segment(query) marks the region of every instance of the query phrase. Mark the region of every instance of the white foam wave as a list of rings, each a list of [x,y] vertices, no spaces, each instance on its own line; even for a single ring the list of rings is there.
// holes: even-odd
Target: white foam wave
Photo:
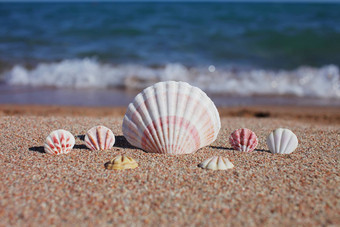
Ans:
[[[96,88],[123,87],[130,89],[142,89],[158,81],[173,80],[178,80],[185,81],[202,89],[210,93],[248,96],[253,95],[290,95],[302,97],[340,98],[340,77],[339,68],[334,65],[330,65],[319,68],[315,68],[303,66],[291,71],[282,70],[276,71],[257,69],[246,70],[229,68],[223,69],[212,67],[195,67],[189,68],[177,63],[169,64],[159,68],[153,68],[141,65],[113,65],[100,63],[94,59],[75,59],[73,60],[66,60],[56,63],[42,63],[30,70],[24,67],[17,65],[12,68],[5,76],[7,83],[13,85],[46,86],[80,88],[87,88],[92,87]]]

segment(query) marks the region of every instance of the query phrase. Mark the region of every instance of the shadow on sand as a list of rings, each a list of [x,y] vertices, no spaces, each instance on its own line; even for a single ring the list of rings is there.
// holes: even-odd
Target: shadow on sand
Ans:
[[[78,144],[74,145],[74,147],[72,148],[77,149],[82,149],[89,150],[89,148],[88,148],[84,145],[83,144],[77,145]]]
[[[44,150],[44,146],[33,146],[35,147],[30,147],[29,150],[32,151],[40,153],[46,153]]]
[[[216,149],[220,149],[225,150],[236,151],[232,148],[224,147],[216,146],[208,146],[211,148]],[[254,151],[260,152],[264,152],[271,153],[269,150],[259,149],[255,149]]]
[[[235,149],[225,147],[217,146],[209,146],[210,148],[217,149],[228,150],[232,151]]]
[[[134,149],[138,149],[138,148],[133,146],[128,142],[124,136],[115,136],[115,142],[114,147],[127,148]]]
[[[30,147],[29,150],[32,151],[44,154],[45,153],[47,153],[44,150],[44,146],[33,146],[35,147]],[[77,145],[74,145],[73,149],[82,149],[89,150],[85,145],[81,144],[80,145],[76,144]]]
[[[83,141],[84,141],[85,137],[85,135],[77,135],[76,138],[78,138]]]
[[[272,153],[268,150],[260,149],[256,149],[254,151],[263,152]]]

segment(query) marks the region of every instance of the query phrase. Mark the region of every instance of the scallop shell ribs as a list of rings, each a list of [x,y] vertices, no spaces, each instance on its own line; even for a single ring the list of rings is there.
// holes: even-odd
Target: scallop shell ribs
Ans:
[[[104,126],[96,126],[94,127],[93,127],[86,133],[85,138],[85,142],[87,147],[93,151],[98,150],[106,150],[112,148],[115,142],[115,137],[112,131],[108,128]]]
[[[286,154],[290,154],[291,153],[297,148],[298,144],[298,140],[296,136],[292,131],[288,129],[279,128],[271,132],[267,139],[267,144],[269,148],[272,153]]]
[[[129,105],[123,121],[123,133],[129,143],[148,152],[155,153],[171,154],[172,155],[192,153],[205,146],[213,142],[217,136],[221,126],[219,114],[214,104],[211,100],[203,91],[184,82],[166,81],[168,82],[161,82],[147,88],[135,97],[134,101]]]
[[[250,130],[246,128],[242,128],[234,131],[231,135],[229,139],[229,141],[233,149],[240,151],[246,152],[250,152],[254,150],[258,143],[258,139],[255,133]]]
[[[134,169],[134,168],[138,167],[138,165],[136,161],[133,158],[129,157],[122,155],[124,156],[119,155],[110,161],[106,163],[105,164],[105,168],[111,170],[115,169],[116,170],[130,169]]]
[[[205,169],[216,170],[224,170],[233,168],[234,166],[229,160],[229,159],[219,156],[215,156],[208,159],[207,159],[198,165],[200,167]]]
[[[65,130],[61,129],[51,132],[45,141],[44,148],[45,152],[54,155],[66,154],[70,152],[75,144],[75,139],[73,135],[69,132]]]

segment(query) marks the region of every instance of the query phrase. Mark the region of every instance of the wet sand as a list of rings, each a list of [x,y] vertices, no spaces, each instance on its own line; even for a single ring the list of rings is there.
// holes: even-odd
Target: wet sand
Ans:
[[[0,174],[2,182],[0,189],[0,226],[33,226],[42,225],[71,226],[120,224],[124,226],[203,226],[276,225],[283,226],[300,225],[305,226],[340,225],[340,175],[339,171],[340,143],[340,114],[338,108],[254,107],[220,108],[222,127],[218,137],[215,142],[191,155],[173,156],[146,153],[129,145],[122,135],[121,126],[125,108],[51,107],[0,105],[1,142],[0,157]],[[289,155],[274,155],[269,153],[265,141],[268,134],[277,127],[287,127],[296,133],[300,143],[296,151]],[[76,137],[76,146],[70,154],[58,156],[51,156],[43,152],[43,143],[49,132],[59,128],[69,130]],[[85,147],[82,137],[89,128],[99,124],[110,127],[116,136],[116,142],[112,150],[101,152],[92,152]],[[245,126],[254,131],[260,139],[255,153],[241,153],[230,148],[228,138],[232,130]],[[208,171],[196,167],[200,162],[214,155],[219,155],[229,158],[235,166],[231,171]],[[125,154],[134,158],[139,164],[138,169],[121,171],[106,170],[103,164],[119,154]]]

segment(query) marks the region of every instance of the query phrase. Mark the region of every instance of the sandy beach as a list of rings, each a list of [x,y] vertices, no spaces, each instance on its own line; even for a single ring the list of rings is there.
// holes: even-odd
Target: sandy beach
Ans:
[[[340,180],[339,165],[340,143],[340,108],[290,107],[245,107],[219,108],[222,125],[217,141],[191,155],[173,156],[146,153],[129,145],[122,134],[121,124],[126,107],[116,108],[57,107],[0,105],[1,158],[0,173],[2,183],[0,187],[0,226],[92,226],[97,225],[101,226],[117,224],[124,226],[267,226],[340,226]],[[295,132],[299,140],[299,145],[296,151],[289,155],[274,155],[269,152],[265,141],[268,134],[277,127],[286,127]],[[101,152],[92,152],[84,146],[83,136],[90,127],[101,124],[110,127],[116,136],[116,142],[112,150]],[[44,153],[43,146],[45,138],[51,131],[60,128],[68,130],[76,137],[76,144],[72,152],[66,155],[54,156]],[[231,131],[241,127],[249,128],[257,134],[259,141],[256,151],[251,153],[243,153],[233,150],[230,146],[228,140]],[[134,170],[110,171],[104,168],[104,163],[121,153],[135,158],[140,166]],[[200,162],[214,155],[226,156],[235,166],[233,170],[222,171],[209,171],[196,167]]]
[[[288,226],[340,226],[340,5],[331,0],[201,1],[167,1],[27,0],[0,0],[0,181],[0,227],[91,226],[149,226],[154,227],[223,226]],[[217,121],[208,120],[208,116],[218,116],[204,92],[218,109],[221,122],[221,129],[215,141],[192,154],[175,156],[149,153],[130,145],[122,133],[122,123],[127,107],[143,89],[164,81],[181,81],[186,83],[170,83],[159,85],[139,96],[146,100],[137,109],[158,107],[160,115],[176,108],[176,117],[161,118],[162,125],[180,122],[181,126],[190,130],[190,135],[195,141],[186,147],[185,151],[199,144],[200,139],[216,138],[216,130],[200,131]],[[266,143],[268,135],[277,128],[288,128],[296,134],[300,145],[289,155],[271,154]],[[44,152],[44,144],[47,136],[56,129],[68,130],[75,138],[75,145],[70,153],[56,156]],[[92,151],[85,146],[84,136],[88,130],[101,124],[111,129],[115,135],[115,144],[110,150]],[[239,128],[247,128],[255,132],[259,140],[255,151],[247,153],[233,150],[229,142],[230,133]],[[228,158],[235,167],[222,172],[199,168],[200,163],[214,156]],[[119,155],[126,155],[137,161],[138,168],[126,170],[107,170],[105,164]],[[141,143],[150,147],[150,137],[145,136]],[[143,118],[153,119],[158,114],[142,114]],[[176,128],[163,131],[164,135],[180,131]],[[200,112],[197,108],[205,105],[209,110]],[[151,128],[155,121],[150,120],[147,127]],[[190,124],[192,118],[202,121]],[[180,133],[180,139],[185,141],[187,137]],[[171,149],[179,147],[171,143]]]

